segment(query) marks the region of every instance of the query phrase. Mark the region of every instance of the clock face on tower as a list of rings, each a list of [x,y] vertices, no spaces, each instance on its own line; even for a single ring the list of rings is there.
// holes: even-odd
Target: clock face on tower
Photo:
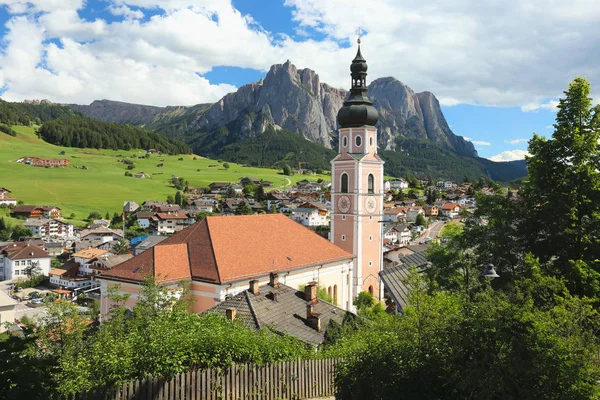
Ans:
[[[350,199],[348,196],[342,196],[338,199],[338,203],[337,201],[339,211],[343,213],[347,213],[350,209],[351,204]]]
[[[375,212],[377,203],[376,204],[376,200],[374,196],[368,196],[365,201],[365,208],[368,213],[372,213]]]

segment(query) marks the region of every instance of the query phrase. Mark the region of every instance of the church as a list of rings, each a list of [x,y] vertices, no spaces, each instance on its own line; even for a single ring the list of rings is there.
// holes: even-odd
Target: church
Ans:
[[[126,307],[132,307],[137,300],[144,280],[150,275],[157,283],[176,288],[179,282],[189,282],[190,296],[194,299],[191,312],[203,312],[226,300],[246,291],[258,294],[257,289],[275,280],[291,288],[314,285],[325,288],[332,299],[332,305],[350,311],[354,310],[353,301],[362,290],[382,299],[383,288],[378,277],[383,265],[382,240],[383,181],[383,162],[377,153],[377,128],[378,113],[367,96],[367,64],[361,53],[359,40],[358,52],[351,65],[351,92],[338,114],[339,126],[339,153],[332,161],[332,213],[330,241],[282,214],[272,214],[237,216],[210,216],[174,234],[160,243],[97,277],[101,285],[101,313],[106,314],[110,308],[109,288],[118,284],[120,293],[129,295]]]
[[[383,266],[383,255],[382,248],[383,226],[384,163],[377,153],[377,130],[375,126],[378,120],[378,113],[367,96],[367,64],[361,53],[359,40],[358,52],[351,65],[351,86],[350,95],[338,113],[339,131],[339,147],[338,154],[332,161],[332,204],[331,239],[334,244],[356,256],[352,297],[356,297],[362,291],[369,292],[379,299],[383,299],[383,288],[380,284],[379,274]]]

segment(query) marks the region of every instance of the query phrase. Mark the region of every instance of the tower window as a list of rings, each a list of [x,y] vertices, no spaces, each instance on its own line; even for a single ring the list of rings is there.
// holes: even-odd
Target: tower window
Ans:
[[[342,235],[342,240],[345,241],[346,240],[346,236],[344,235]]]
[[[370,137],[369,139],[369,143],[372,148],[373,145],[373,137]]]
[[[373,174],[369,174],[368,177],[368,193],[374,193],[374,176]]]
[[[345,173],[343,173],[341,177],[341,192],[344,193],[348,193],[348,175]]]
[[[347,138],[345,135],[342,139],[342,147],[347,147]]]
[[[346,216],[344,215],[342,215],[342,220],[346,220]]]
[[[373,287],[371,284],[368,288],[368,292],[372,295],[373,295]]]
[[[355,142],[357,147],[360,147],[362,144],[362,140],[361,136],[356,136]]]
[[[372,241],[372,235],[369,236],[369,241]]]

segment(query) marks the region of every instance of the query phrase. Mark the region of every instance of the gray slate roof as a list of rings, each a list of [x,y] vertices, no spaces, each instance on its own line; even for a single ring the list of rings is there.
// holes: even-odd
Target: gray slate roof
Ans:
[[[423,250],[409,255],[407,255],[399,259],[399,262],[404,265],[409,266],[420,267],[424,265],[428,262],[425,256],[427,250]]]
[[[411,268],[410,266],[402,265],[398,265],[382,270],[379,274],[385,286],[386,291],[389,293],[396,306],[399,311],[403,309],[407,304],[408,296],[411,286],[404,283],[404,281],[409,275]]]
[[[236,308],[236,320],[241,320],[248,328],[255,329],[267,327],[280,334],[286,334],[297,338],[302,341],[315,345],[320,345],[324,340],[324,332],[331,320],[341,324],[347,311],[331,304],[320,300],[314,305],[314,312],[320,314],[322,331],[319,332],[308,325],[306,320],[307,304],[304,293],[281,283],[277,289],[269,285],[259,286],[260,294],[255,296],[248,291],[244,291],[220,303],[205,312],[215,312],[225,316],[227,308]],[[277,303],[273,299],[273,293],[277,293]]]

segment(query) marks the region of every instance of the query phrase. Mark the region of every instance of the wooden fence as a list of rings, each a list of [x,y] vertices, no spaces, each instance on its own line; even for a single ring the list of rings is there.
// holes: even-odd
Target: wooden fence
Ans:
[[[230,400],[244,399],[253,400],[282,399],[304,399],[334,396],[334,376],[336,365],[341,361],[337,359],[316,359],[274,363],[261,366],[250,364],[237,364],[222,370],[216,369],[194,370],[180,374],[169,380],[158,378],[148,378],[101,390],[94,393],[84,393],[71,397],[69,400],[181,400]]]

